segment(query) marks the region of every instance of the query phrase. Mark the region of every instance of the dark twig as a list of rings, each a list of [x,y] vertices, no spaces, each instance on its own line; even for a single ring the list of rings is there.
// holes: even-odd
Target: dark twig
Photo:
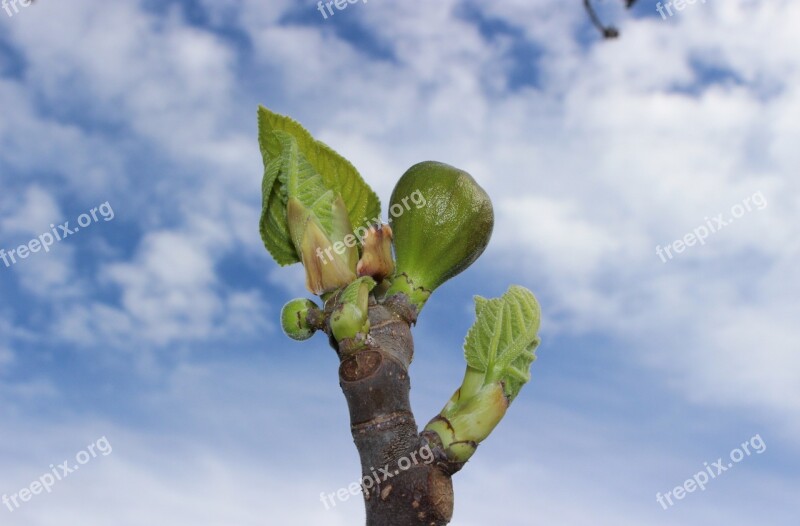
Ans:
[[[601,21],[592,5],[590,0],[584,0],[584,6],[594,26],[600,31],[604,38],[609,39],[616,38],[619,36],[619,32],[616,27],[609,25],[607,26]],[[627,9],[632,8],[638,0],[625,0],[625,5]]]

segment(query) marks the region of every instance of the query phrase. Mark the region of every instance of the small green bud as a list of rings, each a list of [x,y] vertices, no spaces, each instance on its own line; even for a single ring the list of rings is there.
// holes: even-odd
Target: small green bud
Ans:
[[[330,325],[334,338],[339,341],[356,338],[359,334],[365,337],[369,333],[370,325],[368,316],[369,302],[369,292],[377,285],[371,277],[362,277],[348,286],[341,294],[330,318]]]
[[[342,305],[332,314],[330,322],[331,328],[334,338],[338,341],[355,338],[359,333],[366,334],[369,330],[369,324],[367,312],[352,304],[347,303]]]
[[[287,336],[295,340],[301,341],[306,340],[312,336],[319,328],[319,322],[322,318],[322,313],[319,308],[313,301],[303,298],[299,298],[289,302],[283,307],[281,315],[282,327]]]
[[[486,193],[468,173],[443,163],[428,161],[413,166],[401,177],[392,194],[390,209],[396,259],[396,277],[387,294],[405,292],[420,309],[432,291],[470,266],[485,250],[493,231],[494,217],[491,201]]]

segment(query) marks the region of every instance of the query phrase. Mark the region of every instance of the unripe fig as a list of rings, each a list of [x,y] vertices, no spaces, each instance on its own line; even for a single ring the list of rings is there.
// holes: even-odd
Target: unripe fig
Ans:
[[[295,340],[302,341],[311,337],[320,327],[322,317],[322,313],[317,305],[311,300],[301,298],[290,301],[283,307],[281,315],[282,326],[285,333],[291,338]]]
[[[483,253],[491,237],[494,221],[492,204],[487,194],[468,173],[443,163],[428,161],[414,165],[401,177],[392,194],[390,208],[390,223],[393,231],[396,260],[395,280],[388,293],[405,292],[420,309],[431,292],[443,283],[466,269]]]

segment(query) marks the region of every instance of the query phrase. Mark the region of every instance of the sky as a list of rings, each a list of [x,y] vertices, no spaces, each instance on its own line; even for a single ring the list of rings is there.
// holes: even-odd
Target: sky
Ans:
[[[411,369],[413,406],[420,425],[439,411],[464,375],[463,338],[474,319],[473,296],[498,297],[513,283],[531,288],[542,306],[541,342],[531,378],[498,428],[456,477],[454,526],[557,524],[565,526],[794,525],[800,515],[800,324],[800,235],[800,124],[800,4],[786,0],[707,0],[661,17],[654,2],[642,0],[628,13],[613,1],[597,3],[601,16],[621,28],[620,40],[603,41],[577,2],[505,0],[359,1],[324,18],[314,2],[281,0],[39,1],[0,16],[0,245],[6,254],[37,239],[38,250],[0,265],[0,495],[15,496],[20,506],[0,504],[0,524],[15,526],[168,524],[172,526],[347,525],[363,523],[363,503],[356,497],[326,509],[320,498],[359,479],[359,465],[337,376],[338,359],[322,335],[302,344],[288,340],[278,325],[281,306],[294,297],[309,297],[299,265],[281,268],[271,260],[258,235],[262,165],[257,142],[257,104],[291,116],[351,161],[386,204],[399,175],[418,161],[439,160],[469,171],[493,199],[496,217],[493,239],[478,263],[437,290],[414,328],[416,355]],[[703,489],[675,488],[713,472]]]

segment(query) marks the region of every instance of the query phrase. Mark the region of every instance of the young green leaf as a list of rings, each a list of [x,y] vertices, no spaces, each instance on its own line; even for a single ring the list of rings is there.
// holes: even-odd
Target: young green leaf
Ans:
[[[469,331],[465,341],[465,357],[469,368],[482,375],[484,385],[499,381],[504,383],[506,396],[511,400],[516,397],[522,387],[530,378],[530,365],[535,359],[534,351],[539,342],[537,335],[540,323],[540,308],[533,294],[525,288],[513,285],[502,297],[491,300],[476,296],[476,321]]]
[[[284,136],[282,140],[280,135],[272,133],[263,138],[262,147],[272,150],[269,162],[265,162],[265,171],[262,183],[262,212],[260,222],[260,233],[265,246],[276,261],[283,266],[300,262],[300,257],[290,236],[287,214],[287,206],[288,194],[286,185],[287,177],[286,173],[292,166],[292,155],[298,150],[290,148],[291,142]]]
[[[279,264],[283,265],[295,263],[301,260],[300,248],[304,229],[296,225],[304,224],[312,216],[317,220],[325,233],[330,235],[334,229],[333,209],[337,194],[325,185],[323,180],[301,152],[294,137],[286,132],[276,130],[268,134],[264,139],[265,147],[272,152],[262,183],[262,194],[264,206],[262,210],[261,231],[264,244]],[[296,199],[300,206],[296,209],[301,216],[295,218],[294,227],[288,220],[290,199]]]
[[[286,132],[295,138],[300,151],[311,165],[316,173],[320,175],[326,187],[341,195],[347,208],[349,220],[352,225],[362,224],[365,218],[380,217],[380,203],[375,193],[365,182],[352,164],[324,143],[314,139],[309,132],[291,118],[274,113],[260,105],[258,112],[259,140],[265,168],[278,153],[273,144],[269,144],[270,133],[276,130]]]
[[[476,322],[468,332],[465,343],[467,366],[463,381],[441,412],[426,425],[425,430],[438,435],[448,459],[453,462],[463,463],[469,460],[480,443],[484,441],[503,418],[510,404],[530,377],[530,366],[535,358],[534,351],[539,342],[537,335],[540,322],[540,311],[538,303],[532,293],[523,287],[513,286],[501,297],[489,300],[476,296]]]
[[[328,187],[300,150],[295,137],[283,131],[276,130],[269,133],[264,139],[265,147],[276,154],[269,162],[264,179],[264,198],[267,205],[262,212],[261,230],[264,243],[279,263],[284,264],[301,260],[305,267],[307,288],[314,294],[321,294],[345,286],[356,278],[355,272],[358,260],[358,251],[354,243],[344,243],[348,235],[355,241],[345,205],[340,195]]]

